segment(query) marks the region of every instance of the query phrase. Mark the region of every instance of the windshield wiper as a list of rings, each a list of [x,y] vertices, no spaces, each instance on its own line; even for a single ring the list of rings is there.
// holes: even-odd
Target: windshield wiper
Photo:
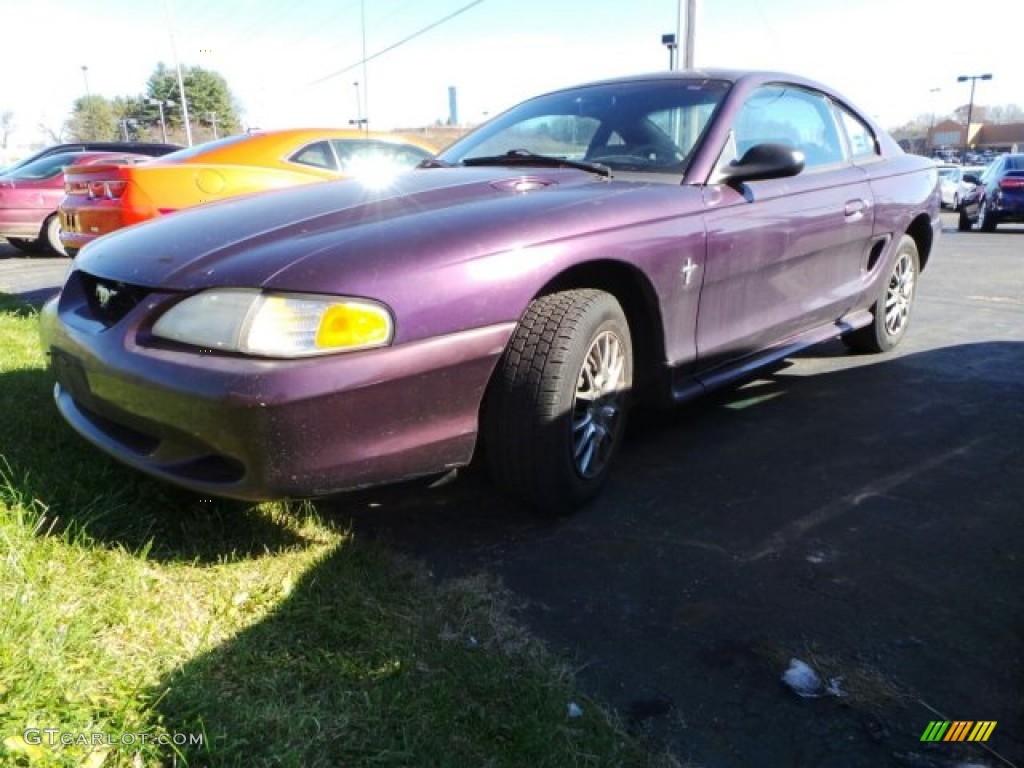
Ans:
[[[480,166],[501,165],[522,166],[563,167],[577,169],[607,177],[611,177],[611,170],[606,166],[599,164],[571,160],[559,157],[539,154],[523,149],[513,149],[501,155],[466,158],[461,163],[465,166]]]

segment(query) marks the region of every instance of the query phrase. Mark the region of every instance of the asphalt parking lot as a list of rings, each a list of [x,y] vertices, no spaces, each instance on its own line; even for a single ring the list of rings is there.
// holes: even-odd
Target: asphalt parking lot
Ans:
[[[503,500],[473,472],[437,490],[393,490],[332,501],[335,513],[351,519],[355,531],[427,562],[438,578],[484,571],[498,576],[521,603],[521,619],[577,665],[581,688],[614,708],[628,723],[694,766],[1024,766],[1024,514],[1024,227],[1003,226],[993,234],[960,233],[947,213],[945,232],[921,281],[910,332],[895,353],[882,356],[850,356],[838,341],[792,359],[786,367],[749,385],[666,414],[636,414],[616,475],[599,500],[569,519],[540,520]],[[0,244],[0,291],[40,299],[54,291],[69,263],[63,258],[28,258]],[[996,721],[987,743],[921,742],[930,721]],[[779,679],[793,658],[816,669],[832,689],[804,699]]]

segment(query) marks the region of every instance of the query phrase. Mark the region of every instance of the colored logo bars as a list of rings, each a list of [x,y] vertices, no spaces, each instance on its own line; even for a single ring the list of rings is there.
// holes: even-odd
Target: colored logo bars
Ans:
[[[921,737],[921,741],[925,742],[946,741],[961,741],[983,742],[988,740],[998,721],[931,721]]]

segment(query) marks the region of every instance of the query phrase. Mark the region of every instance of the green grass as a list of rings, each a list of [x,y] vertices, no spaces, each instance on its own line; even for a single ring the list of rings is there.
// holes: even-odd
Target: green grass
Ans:
[[[310,503],[253,505],[200,499],[148,479],[104,457],[71,432],[58,417],[38,340],[35,311],[0,296],[0,651],[0,765],[9,766],[497,766],[638,766],[671,763],[671,758],[652,756],[629,738],[598,704],[579,696],[570,669],[515,623],[509,595],[488,576],[435,583],[418,564],[354,535],[345,523]],[[566,716],[573,700],[582,706],[582,717]]]

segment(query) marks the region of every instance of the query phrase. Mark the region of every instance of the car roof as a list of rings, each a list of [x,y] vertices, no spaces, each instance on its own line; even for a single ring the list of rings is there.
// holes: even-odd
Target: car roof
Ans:
[[[747,81],[753,84],[776,82],[782,81],[818,89],[838,95],[835,89],[824,84],[803,76],[787,72],[771,70],[749,70],[730,68],[713,68],[659,71],[604,79],[582,83],[566,88],[555,89],[561,91],[583,86],[656,80],[719,80],[736,84]]]
[[[142,142],[84,141],[80,142],[67,142],[46,147],[0,170],[3,173],[8,173],[39,159],[56,154],[78,153],[96,151],[121,152],[128,152],[156,157],[164,155],[182,148],[178,145],[166,143]]]
[[[284,159],[284,155],[294,151],[303,144],[325,139],[338,140],[365,140],[416,146],[430,154],[436,153],[437,149],[424,142],[395,134],[362,131],[354,129],[326,128],[291,128],[275,130],[258,130],[247,133],[223,137],[208,143],[209,145],[200,144],[163,157],[158,164],[176,164],[180,162],[199,163],[217,162],[230,164],[250,159],[255,151],[260,155]]]

